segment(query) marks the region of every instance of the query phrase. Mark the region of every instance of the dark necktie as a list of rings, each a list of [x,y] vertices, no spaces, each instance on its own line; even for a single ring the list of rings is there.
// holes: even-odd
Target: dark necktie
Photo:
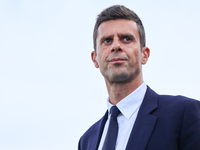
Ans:
[[[108,129],[104,143],[103,148],[102,150],[115,150],[115,148],[118,132],[118,126],[117,117],[120,113],[119,108],[118,110],[117,106],[112,106],[110,110],[111,114],[109,125]]]

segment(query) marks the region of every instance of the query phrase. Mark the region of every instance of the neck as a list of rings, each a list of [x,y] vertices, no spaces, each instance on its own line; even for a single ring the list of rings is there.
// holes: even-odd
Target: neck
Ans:
[[[106,79],[106,83],[108,94],[109,94],[109,98],[110,104],[111,102],[114,106],[115,105],[119,102],[124,98],[127,96],[140,86],[143,82],[143,78],[142,77],[139,77],[135,78],[135,79],[131,81],[126,83],[127,82],[121,83],[109,83]]]

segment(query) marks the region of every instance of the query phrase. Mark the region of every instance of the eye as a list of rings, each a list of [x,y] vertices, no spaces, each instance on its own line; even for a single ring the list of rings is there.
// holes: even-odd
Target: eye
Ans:
[[[107,39],[106,40],[105,38],[104,43],[111,43],[113,41],[109,38]]]
[[[127,42],[132,40],[130,39],[132,38],[126,37],[121,38],[123,39],[123,41]]]

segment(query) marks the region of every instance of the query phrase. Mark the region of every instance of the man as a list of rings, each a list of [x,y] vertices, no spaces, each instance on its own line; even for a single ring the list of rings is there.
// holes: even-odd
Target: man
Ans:
[[[99,68],[105,80],[109,96],[107,102],[108,110],[102,118],[87,130],[85,134],[81,138],[79,142],[79,150],[164,150],[200,150],[200,102],[183,96],[177,96],[159,95],[152,90],[143,82],[142,69],[142,65],[146,64],[150,54],[150,50],[145,44],[145,32],[141,20],[134,12],[123,6],[116,5],[106,9],[99,14],[95,25],[93,37],[94,43],[94,50],[91,55],[94,64],[96,68]]]

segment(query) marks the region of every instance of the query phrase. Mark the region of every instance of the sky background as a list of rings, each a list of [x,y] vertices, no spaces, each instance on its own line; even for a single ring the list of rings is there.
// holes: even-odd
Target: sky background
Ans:
[[[79,138],[87,129],[105,113],[106,109],[106,100],[108,96],[104,80],[98,69],[95,68],[90,58],[90,54],[93,49],[92,35],[96,17],[101,11],[109,6],[116,4],[122,4],[135,11],[141,19],[144,25],[146,32],[147,45],[151,51],[150,57],[148,63],[143,67],[144,81],[148,85],[158,93],[162,94],[183,95],[200,100],[200,71],[199,67],[200,63],[200,50],[199,46],[200,40],[200,0],[106,0],[0,0],[0,150],[76,150]]]

